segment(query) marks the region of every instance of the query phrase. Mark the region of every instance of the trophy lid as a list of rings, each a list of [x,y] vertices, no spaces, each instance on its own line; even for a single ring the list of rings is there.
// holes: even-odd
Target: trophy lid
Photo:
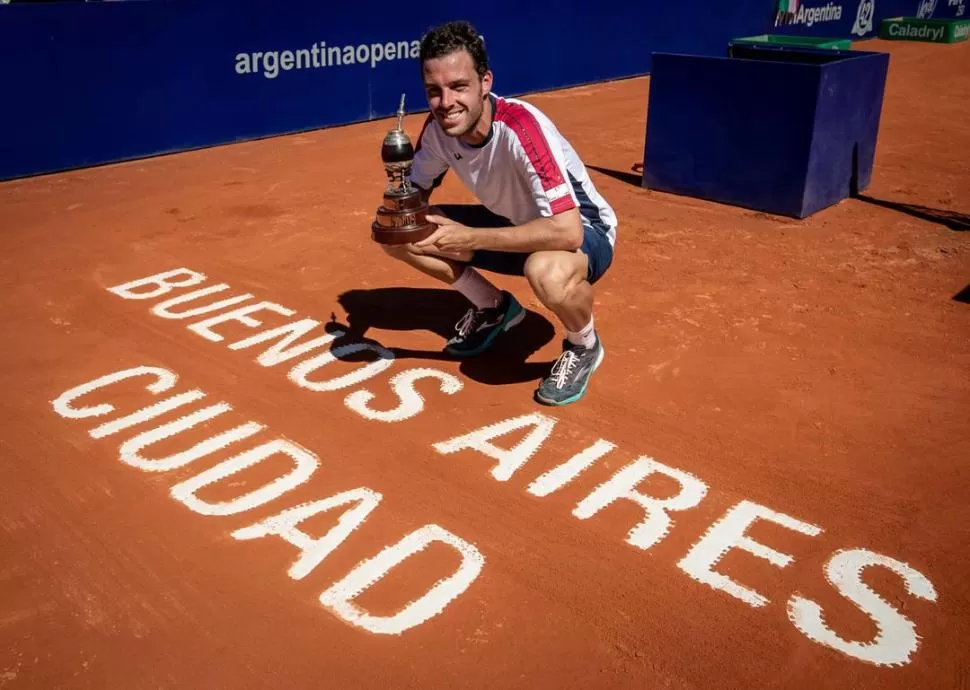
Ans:
[[[407,162],[413,159],[414,153],[413,145],[403,128],[403,119],[405,112],[405,94],[402,94],[399,108],[397,112],[397,126],[386,134],[382,145],[381,156],[384,163],[396,163]]]

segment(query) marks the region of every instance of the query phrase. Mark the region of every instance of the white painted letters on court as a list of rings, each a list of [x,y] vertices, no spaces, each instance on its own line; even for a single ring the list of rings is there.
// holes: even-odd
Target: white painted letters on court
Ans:
[[[345,332],[335,329],[313,337],[310,333],[322,326],[321,322],[310,318],[303,318],[264,330],[226,344],[231,351],[241,350],[265,343],[266,347],[254,359],[262,367],[271,367],[310,355],[292,365],[286,377],[302,389],[315,392],[333,392],[352,387],[381,374],[394,365],[394,353],[375,342],[352,342],[333,347],[334,341],[345,336]],[[188,329],[211,342],[224,342],[227,336],[214,328],[222,324],[233,322],[252,328],[262,327],[262,321],[251,316],[260,311],[271,311],[290,318],[296,314],[294,310],[271,301],[264,300],[242,306],[235,306],[254,297],[249,293],[209,301],[201,299],[231,289],[226,282],[198,288],[154,304],[149,313],[171,321],[205,317],[187,325]],[[421,368],[403,372],[390,380],[391,386],[400,403],[387,410],[372,406],[376,394],[366,389],[351,392],[343,401],[348,408],[370,421],[397,422],[412,418],[425,408],[424,397],[417,391],[416,382],[424,378],[437,378],[441,393],[452,396],[463,388],[459,378],[435,369]],[[108,290],[127,298],[142,299],[164,295],[174,288],[195,286],[206,279],[204,274],[184,269],[177,269],[126,283]],[[351,371],[319,380],[317,372],[339,360],[358,363]],[[358,353],[370,353],[368,358],[349,357]]]
[[[123,430],[155,418],[190,403],[204,398],[205,394],[199,389],[174,395],[142,408],[134,412],[101,425],[89,431],[89,435],[93,438],[101,438],[116,434]]]
[[[398,634],[435,616],[476,579],[485,560],[476,548],[436,525],[428,525],[365,561],[320,595],[320,603],[349,623],[378,634]],[[936,602],[937,592],[924,576],[901,562],[860,549],[837,552],[827,564],[825,574],[834,587],[873,621],[878,631],[870,641],[855,642],[844,639],[816,603],[796,593],[788,600],[788,617],[798,630],[816,643],[880,667],[909,664],[921,640],[912,621],[861,581],[864,569],[878,566],[898,574],[913,597]],[[351,388],[387,370],[396,362],[392,352],[378,344],[358,342],[333,347],[334,341],[347,335],[307,317],[257,332],[225,345],[233,351],[261,346],[253,359],[264,368],[291,361],[288,378],[304,390],[326,392]],[[237,455],[171,488],[171,496],[202,515],[234,515],[265,505],[310,479],[319,462],[314,454],[279,438]],[[615,472],[574,507],[572,516],[586,521],[621,499],[642,507],[646,516],[629,530],[625,541],[639,549],[649,549],[666,537],[680,513],[700,505],[709,487],[696,476],[644,456]],[[370,517],[382,499],[379,493],[363,487],[283,510],[231,533],[239,541],[277,535],[300,551],[288,572],[293,580],[306,577]],[[779,568],[789,567],[795,557],[754,540],[747,532],[760,519],[809,537],[819,536],[823,529],[743,499],[716,521],[676,565],[691,578],[758,608],[770,603],[764,594],[714,569],[730,550],[744,551]],[[496,481],[507,481],[537,453],[558,425],[555,417],[533,413],[510,418],[431,445],[442,456],[472,449],[491,459],[490,474]],[[392,616],[375,616],[357,604],[358,598],[396,566],[436,541],[447,544],[462,555],[461,567]],[[291,318],[296,312],[268,300],[237,307],[253,294],[204,298],[230,289],[222,282],[156,303],[149,311],[165,319],[201,318],[186,327],[212,343],[227,340],[218,325],[234,322],[255,330],[264,324],[252,314],[265,309]],[[218,433],[186,450],[159,458],[145,458],[144,448],[231,410],[222,402],[140,433],[121,444],[121,460],[148,472],[174,469],[259,433],[264,427],[252,421]],[[461,378],[434,369],[413,367],[388,379],[390,396],[377,385],[342,393],[346,407],[370,421],[398,422],[412,418],[427,407],[418,382],[429,378],[445,396],[462,390]],[[116,409],[108,402],[82,407],[77,402],[81,396],[137,375],[153,377],[146,389],[155,395],[175,387],[177,376],[163,369],[148,366],[122,370],[69,390],[52,402],[57,413],[73,420],[105,415]],[[224,502],[209,502],[197,496],[203,489],[279,453],[289,456],[295,466],[263,487]],[[602,438],[561,464],[546,470],[529,484],[526,492],[539,498],[549,495],[572,483],[617,446]],[[204,282],[204,274],[178,268],[107,289],[124,299],[145,300]],[[112,436],[198,400],[205,395],[195,390],[152,402],[141,409],[101,424],[89,432],[94,439]],[[339,509],[335,525],[319,538],[300,529],[302,524],[316,514]],[[660,499],[640,484],[653,475],[673,479],[680,487],[675,495]]]
[[[508,419],[447,441],[436,443],[432,446],[441,454],[451,454],[464,449],[475,450],[499,462],[490,472],[497,481],[506,481],[535,454],[552,432],[557,420],[538,413],[533,413]],[[532,427],[523,439],[509,449],[499,447],[490,442],[494,439],[527,427]]]
[[[229,410],[228,405],[223,404],[205,408],[189,415],[141,434],[124,443],[121,448],[121,458],[125,463],[146,471],[162,472],[179,468],[254,435],[266,427],[256,422],[248,422],[217,434],[197,443],[188,449],[159,458],[146,459],[140,452],[145,445],[173,435],[212,418]]]
[[[905,563],[864,549],[837,551],[828,562],[825,571],[828,581],[845,597],[871,618],[877,630],[875,638],[869,642],[848,641],[842,638],[827,625],[821,607],[816,603],[797,594],[791,597],[788,606],[788,615],[793,624],[810,639],[858,659],[879,666],[897,666],[907,664],[920,643],[914,623],[870,588],[862,579],[862,572],[867,568],[881,567],[890,570],[902,579],[909,594],[923,600],[935,602],[937,598],[936,590],[926,577]]]
[[[274,439],[226,460],[192,478],[173,486],[170,495],[194,511],[204,515],[230,515],[247,511],[267,503],[308,480],[319,464],[317,457],[309,451],[283,439]],[[213,503],[201,499],[196,495],[199,490],[277,454],[288,455],[295,463],[293,469],[264,486],[229,501]]]
[[[345,399],[346,406],[366,419],[387,422],[399,422],[417,415],[424,409],[424,398],[415,388],[415,382],[425,378],[433,378],[439,380],[439,390],[444,394],[453,395],[462,389],[462,381],[453,375],[435,369],[425,368],[415,368],[400,372],[390,379],[390,386],[400,402],[397,406],[387,410],[374,409],[369,403],[376,397],[370,390],[363,389],[352,392]]]
[[[243,349],[285,335],[285,337],[260,354],[256,360],[261,366],[268,367],[293,359],[313,350],[326,346],[345,334],[338,330],[297,345],[291,345],[297,340],[321,324],[313,319],[303,319],[298,321],[258,333],[248,338],[233,343],[228,347],[232,350]]]
[[[318,565],[369,517],[382,499],[382,494],[366,488],[360,488],[323,499],[290,508],[259,523],[233,531],[232,536],[240,541],[276,535],[301,550],[301,554],[287,572],[292,579],[302,579]],[[356,504],[342,513],[336,525],[320,538],[313,538],[297,527],[309,517],[349,504]]]
[[[146,390],[155,394],[171,389],[177,383],[177,377],[170,372],[159,367],[145,366],[138,366],[102,376],[91,381],[72,388],[62,394],[52,402],[54,410],[63,417],[71,419],[80,419],[108,414],[115,409],[113,405],[106,403],[88,407],[74,407],[74,401],[86,394],[120,381],[139,376],[151,376],[156,380],[146,386]]]
[[[377,634],[396,635],[416,626],[441,613],[448,604],[467,589],[478,576],[484,565],[485,558],[476,547],[432,523],[404,537],[400,542],[386,548],[376,556],[359,564],[348,575],[321,594],[320,602],[346,621]],[[453,574],[439,580],[422,596],[412,601],[396,614],[389,616],[372,615],[357,605],[354,600],[384,577],[396,566],[436,542],[443,543],[455,549],[461,555],[461,564]]]
[[[289,379],[301,387],[314,391],[331,391],[343,389],[377,375],[392,365],[395,359],[393,354],[385,348],[368,343],[355,343],[341,346],[303,361],[296,365],[288,375]],[[341,357],[368,350],[377,354],[378,358],[347,374],[322,381],[310,381],[308,375],[336,361]]]
[[[357,566],[319,597],[329,611],[357,627],[381,634],[400,634],[438,615],[478,577],[485,560],[476,547],[433,523],[412,533]],[[279,437],[231,457],[170,488],[170,496],[198,514],[210,516],[236,515],[263,506],[306,482],[317,469],[320,460],[310,451]],[[368,519],[382,500],[382,494],[365,487],[361,487],[283,510],[272,517],[231,532],[234,538],[245,541],[275,534],[300,550],[300,555],[287,571],[291,579],[303,579]],[[233,410],[227,402],[221,402],[194,411],[179,418],[142,431],[120,444],[119,453],[122,462],[145,471],[163,471],[177,468],[261,432],[266,427],[252,420],[208,437],[188,449],[159,458],[148,458],[142,453],[146,448]],[[452,574],[436,581],[424,595],[415,599],[393,616],[374,616],[355,604],[356,599],[396,566],[436,542],[452,547],[461,557],[461,564]],[[75,420],[104,415],[115,409],[109,402],[89,407],[75,407],[73,403],[81,396],[132,377],[151,376],[154,381],[145,387],[154,394],[173,388],[179,377],[160,367],[137,366],[109,374],[70,389],[51,402],[59,415]],[[198,497],[198,492],[228,477],[277,455],[288,456],[295,466],[263,486],[227,501],[211,502]],[[200,390],[195,389],[154,402],[136,411],[96,427],[88,432],[93,438],[107,438],[208,396]],[[336,525],[316,539],[298,527],[313,515],[344,507]],[[398,378],[399,391],[406,391],[419,376]],[[455,382],[432,375],[440,380],[444,389],[455,388]]]
[[[188,463],[192,459],[199,456],[196,446],[187,451],[161,459],[146,459],[141,452],[149,446],[176,435],[225,413],[231,410],[231,406],[224,402],[200,409],[170,422],[143,431],[122,443],[120,447],[120,459],[126,464],[148,471],[173,469]]]
[[[689,473],[670,467],[644,456],[623,468],[578,504],[573,512],[574,517],[586,520],[613,502],[622,499],[631,501],[642,507],[646,512],[644,519],[630,530],[627,537],[627,542],[641,549],[648,549],[664,538],[673,524],[668,511],[683,511],[696,507],[707,493],[707,487],[703,482]],[[637,490],[638,484],[654,473],[664,475],[678,481],[682,490],[673,497],[661,499],[654,498]]]
[[[821,528],[795,519],[746,500],[734,506],[717,522],[708,531],[679,563],[679,567],[691,577],[700,582],[728,593],[754,607],[764,606],[769,600],[761,594],[714,570],[714,566],[730,549],[740,549],[765,560],[779,568],[785,568],[793,561],[793,557],[756,542],[745,534],[747,528],[760,518],[809,536],[816,536],[822,532]]]
[[[151,310],[153,314],[165,319],[180,320],[190,318],[217,311],[250,299],[254,296],[248,293],[225,299],[177,312],[172,311],[172,307],[195,301],[199,298],[229,289],[229,285],[224,283],[204,288],[160,302],[153,306]]]
[[[196,323],[188,325],[188,329],[213,342],[218,342],[224,340],[223,336],[213,331],[212,327],[219,324],[235,321],[251,328],[262,326],[262,322],[249,316],[263,310],[271,311],[291,317],[295,311],[269,301],[260,301],[260,302],[235,309]]]
[[[536,496],[542,497],[553,493],[572,481],[602,457],[609,453],[616,447],[613,443],[600,439],[565,463],[548,471],[534,480],[528,487],[528,492]]]
[[[185,268],[179,268],[107,288],[108,291],[125,299],[134,300],[151,299],[166,294],[176,287],[189,287],[200,283],[207,279],[205,275]],[[144,287],[149,287],[148,291],[139,289]]]

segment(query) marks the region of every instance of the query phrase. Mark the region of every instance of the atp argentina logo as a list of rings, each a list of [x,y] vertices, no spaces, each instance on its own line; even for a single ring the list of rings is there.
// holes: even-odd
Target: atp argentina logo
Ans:
[[[806,7],[801,0],[780,0],[778,11],[775,18],[775,26],[794,25],[801,24],[810,27],[819,23],[840,21],[842,17],[842,6],[829,1],[823,6]]]
[[[921,0],[917,10],[916,17],[922,19],[931,18],[936,8],[938,0]]]
[[[875,0],[861,0],[858,8],[856,18],[851,33],[861,37],[873,30],[873,26],[875,9]]]

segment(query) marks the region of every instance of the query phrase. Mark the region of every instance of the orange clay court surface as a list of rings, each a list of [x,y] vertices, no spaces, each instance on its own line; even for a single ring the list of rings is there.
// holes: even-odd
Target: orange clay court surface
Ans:
[[[957,297],[970,284],[970,43],[941,46],[870,41],[864,47],[893,53],[872,186],[864,194],[801,222],[638,188],[649,79],[634,79],[534,96],[593,168],[590,175],[621,216],[616,261],[597,289],[595,317],[608,354],[583,401],[567,408],[539,408],[531,393],[558,353],[561,334],[521,279],[498,277],[532,312],[495,352],[475,361],[452,362],[439,351],[465,307],[461,299],[384,256],[368,235],[385,181],[378,153],[387,120],[0,184],[2,354],[0,416],[0,688],[967,688],[970,599],[966,556],[970,530],[970,305]],[[474,201],[450,178],[434,200]],[[163,295],[146,277],[168,272],[175,286]],[[425,115],[405,119],[413,138]]]

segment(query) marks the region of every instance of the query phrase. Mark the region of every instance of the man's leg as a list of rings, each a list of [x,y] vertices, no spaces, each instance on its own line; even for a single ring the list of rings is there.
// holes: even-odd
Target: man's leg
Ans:
[[[420,250],[410,245],[381,245],[387,255],[402,261],[429,276],[447,284],[467,298],[473,304],[456,326],[456,335],[449,340],[445,348],[448,353],[461,358],[480,354],[490,347],[498,335],[510,329],[522,321],[526,312],[510,293],[499,289],[468,264],[473,258],[473,252],[447,255],[432,251]],[[432,206],[431,213],[445,216],[472,226],[476,221],[495,224],[499,221],[494,218],[464,218],[451,207],[444,211]],[[470,213],[480,213],[481,207],[471,207]]]
[[[471,251],[448,255],[433,251],[420,250],[412,245],[381,245],[387,254],[412,266],[427,275],[453,286],[466,273],[473,256]],[[443,216],[468,226],[498,227],[509,224],[507,220],[492,213],[480,205],[443,205],[429,207],[428,214]],[[483,291],[490,287],[489,297],[496,300],[500,298],[500,291],[483,277],[480,282]],[[477,306],[490,306],[479,304],[474,295],[465,295]],[[461,288],[460,282],[456,290]]]
[[[410,245],[382,245],[385,253],[417,269],[424,274],[448,284],[466,297],[478,309],[488,309],[498,307],[503,300],[503,292],[495,286],[468,264],[472,257],[472,251],[448,255],[431,250],[422,250]]]
[[[400,245],[380,245],[386,254],[415,268],[424,274],[450,285],[454,284],[462,274],[467,266],[470,256],[464,257],[460,256],[448,257],[439,254],[418,251],[408,244]]]
[[[577,401],[585,394],[591,375],[603,360],[604,350],[594,326],[592,283],[599,279],[612,262],[612,249],[605,238],[592,229],[587,229],[583,249],[576,252],[553,251],[533,253],[526,262],[524,273],[539,300],[558,317],[567,332],[562,354],[554,365],[550,374],[539,386],[535,396],[539,402],[551,405],[564,405]]]
[[[587,278],[587,257],[581,252],[548,251],[532,253],[525,263],[525,275],[538,299],[559,318],[567,333],[578,334],[592,320],[593,289]]]

